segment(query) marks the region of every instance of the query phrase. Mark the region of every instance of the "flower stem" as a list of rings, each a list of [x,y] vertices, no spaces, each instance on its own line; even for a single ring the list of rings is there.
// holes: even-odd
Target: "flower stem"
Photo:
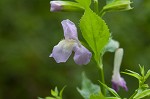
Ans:
[[[98,66],[100,73],[100,77],[101,77],[100,81],[104,84],[105,84],[104,73],[102,61],[102,59],[100,59],[99,63],[98,61]],[[104,96],[106,95],[106,91],[104,87],[105,86],[100,85],[101,90]]]

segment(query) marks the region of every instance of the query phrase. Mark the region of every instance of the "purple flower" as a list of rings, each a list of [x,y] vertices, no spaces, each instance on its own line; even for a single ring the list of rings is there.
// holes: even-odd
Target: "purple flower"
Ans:
[[[121,77],[120,72],[120,67],[123,55],[123,50],[124,49],[120,48],[116,50],[115,54],[114,63],[114,67],[112,79],[112,86],[115,91],[119,91],[119,86],[123,88],[127,91],[128,89],[126,85],[126,84],[125,80]]]
[[[66,62],[72,53],[73,50],[75,52],[74,59],[75,63],[81,65],[85,65],[89,63],[92,55],[90,51],[83,46],[78,39],[77,30],[77,29],[74,23],[67,19],[68,20],[64,20],[61,22],[64,32],[64,37],[66,38],[61,41],[55,46],[54,47],[52,53],[51,52],[50,57],[53,57],[57,63],[64,62]]]
[[[62,9],[62,5],[61,2],[57,1],[50,1],[50,6],[51,4],[50,10],[51,12],[60,11]]]

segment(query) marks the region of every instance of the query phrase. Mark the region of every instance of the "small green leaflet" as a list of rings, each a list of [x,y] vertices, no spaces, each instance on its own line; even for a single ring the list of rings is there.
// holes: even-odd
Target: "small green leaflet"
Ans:
[[[108,27],[103,19],[97,15],[92,10],[88,8],[88,9],[85,10],[85,12],[80,21],[80,27],[82,34],[84,38],[87,42],[93,51],[95,55],[95,60],[98,62],[100,58],[100,55],[103,49],[108,42],[109,40],[110,35]]]
[[[150,70],[148,70],[146,75],[145,76],[145,80],[147,80],[150,75]]]
[[[150,89],[148,89],[141,92],[142,93],[138,93],[132,98],[135,99],[140,99],[145,97],[150,96]]]
[[[129,71],[127,72],[120,72],[131,76],[132,76],[138,79],[139,80],[140,80],[142,76],[139,76],[141,75],[133,71],[125,69],[127,70],[125,71]],[[128,72],[129,72],[129,73],[128,74]]]
[[[91,0],[76,0],[79,4],[86,8],[88,8],[91,4]]]
[[[62,94],[66,86],[65,86],[61,89],[60,93],[57,88],[56,86],[54,90],[51,90],[51,93],[52,97],[50,96],[46,96],[48,97],[42,98],[38,97],[38,99],[62,99]]]

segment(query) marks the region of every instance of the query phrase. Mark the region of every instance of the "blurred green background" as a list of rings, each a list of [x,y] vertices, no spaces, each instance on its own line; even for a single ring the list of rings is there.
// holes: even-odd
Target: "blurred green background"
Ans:
[[[56,85],[60,90],[64,85],[68,85],[67,86],[64,92],[64,99],[82,99],[75,87],[80,86],[81,80],[81,75],[82,71],[85,71],[87,75],[93,82],[98,84],[99,74],[96,67],[94,62],[92,60],[87,66],[78,66],[73,62],[72,56],[66,63],[58,64],[55,62],[53,58],[49,58],[49,54],[52,52],[53,46],[57,44],[63,37],[63,31],[60,22],[65,19],[70,19],[78,25],[82,13],[66,12],[56,13],[52,13],[48,10],[50,9],[49,0],[0,0],[0,99],[37,99],[38,96],[43,97],[50,95],[50,89],[54,89]],[[122,72],[126,69],[130,69],[139,72],[138,64],[144,65],[146,69],[149,69],[150,63],[150,0],[133,0],[134,3],[132,4],[133,10],[122,12],[107,13],[104,18],[108,25],[113,36],[113,38],[119,41],[121,46],[125,51],[125,53],[121,69]],[[113,66],[113,61],[114,53],[106,53],[104,57],[104,67],[105,71],[106,83],[111,87],[111,78]],[[122,88],[119,93],[120,94],[127,97],[133,93],[134,89],[138,87],[138,83],[136,79],[122,74],[126,81],[129,88],[129,92],[125,92]],[[82,41],[81,33],[78,27],[79,39]],[[105,0],[100,0],[100,6],[104,5]],[[150,85],[150,78],[148,82]]]

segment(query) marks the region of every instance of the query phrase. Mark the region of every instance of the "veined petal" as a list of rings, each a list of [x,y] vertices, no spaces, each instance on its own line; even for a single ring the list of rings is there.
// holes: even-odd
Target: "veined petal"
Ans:
[[[64,40],[60,41],[56,46],[54,46],[52,53],[51,52],[50,57],[53,57],[57,63],[64,62],[66,62],[70,56],[72,52],[73,48],[75,44],[75,41],[73,40]]]
[[[66,20],[64,20],[61,22],[64,32],[65,39],[71,39],[78,40],[77,31],[77,29],[74,23],[68,19]]]
[[[75,53],[74,58],[75,63],[81,65],[85,65],[89,63],[91,58],[92,54],[89,50],[84,47],[85,46],[79,45],[81,46],[75,46],[73,50],[74,50]]]

